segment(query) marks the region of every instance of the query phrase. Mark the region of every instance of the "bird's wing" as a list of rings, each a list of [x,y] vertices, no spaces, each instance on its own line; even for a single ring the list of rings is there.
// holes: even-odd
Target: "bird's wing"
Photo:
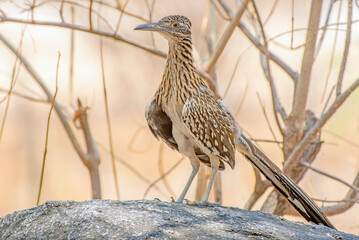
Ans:
[[[154,136],[159,140],[161,140],[166,143],[169,147],[178,151],[178,146],[172,134],[172,121],[157,103],[154,97],[147,105],[145,111],[145,116],[149,127]]]
[[[268,180],[272,182],[272,183],[279,192],[288,199],[288,200],[295,209],[300,212],[302,216],[308,220],[318,224],[320,223],[332,228],[335,228],[322,211],[304,191],[288,177],[261,151],[248,139],[241,133],[237,146],[238,151],[244,155],[249,161],[257,167]]]
[[[215,98],[208,94],[198,94],[189,98],[185,103],[182,112],[182,119],[188,129],[204,153],[217,155],[222,160],[229,164],[233,169],[235,164],[235,147],[233,135],[233,129],[232,118],[222,108]]]
[[[157,103],[154,97],[147,105],[145,111],[145,116],[149,127],[154,136],[159,140],[161,140],[167,144],[171,148],[178,151],[178,146],[172,134],[172,121]],[[199,160],[205,164],[210,167],[211,165],[209,157],[200,149],[196,148],[194,150]],[[224,170],[225,168],[224,163],[223,165],[222,161],[219,167],[219,170]]]

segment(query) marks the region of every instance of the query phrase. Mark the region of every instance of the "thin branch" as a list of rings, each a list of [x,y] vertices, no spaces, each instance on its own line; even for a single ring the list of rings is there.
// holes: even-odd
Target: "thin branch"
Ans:
[[[294,0],[292,0],[291,5],[291,29],[290,33],[291,31],[290,47],[292,50],[293,46],[294,30]]]
[[[88,11],[89,9],[89,27],[90,29],[88,30],[92,31],[93,29],[92,13],[93,1],[94,0],[90,0],[90,5]]]
[[[215,2],[216,2],[218,1],[211,0],[210,1],[213,5],[214,6],[216,11],[220,16],[221,18],[225,20],[230,21],[230,18],[226,17],[219,8]]]
[[[324,207],[322,208],[326,215],[333,215],[344,212],[345,211],[354,205],[359,199],[359,194],[351,188],[346,195],[344,199],[345,201],[342,202],[332,206]],[[359,172],[353,182],[353,185],[359,187]],[[349,201],[352,200],[354,201]]]
[[[327,31],[327,28],[332,11],[335,0],[331,0],[329,5],[328,10],[326,15],[324,27],[321,28],[323,31],[320,38],[319,39],[318,44],[316,50],[315,56],[317,56],[318,55],[323,44],[324,39]]]
[[[63,23],[48,21],[34,21],[32,22],[27,20],[5,17],[1,17],[0,19],[0,23],[9,22],[25,24],[29,24],[43,26],[50,26],[63,28],[68,29],[70,29],[102,36],[116,40],[121,41],[128,44],[139,48],[158,56],[165,57],[167,56],[167,54],[159,50],[152,48],[140,43],[136,42],[117,33],[104,31],[95,29],[90,30],[88,27],[86,27],[79,25],[67,23]]]
[[[245,51],[241,53],[237,59],[236,63],[233,70],[231,77],[225,91],[223,95],[223,98],[225,98],[231,86],[234,79],[235,75],[237,71],[238,66],[240,61],[243,56],[243,55],[246,51],[245,49]]]
[[[161,176],[151,183],[146,190],[142,198],[145,199],[148,193],[151,189],[154,186],[161,180],[173,171],[184,159],[183,157],[175,163],[170,169]]]
[[[333,86],[324,105],[323,109],[321,113],[321,115],[322,117],[329,103],[331,97],[334,91],[335,87],[336,86]]]
[[[144,153],[148,151],[150,147],[150,145],[145,149],[143,150],[139,150],[135,149],[133,145],[134,145],[135,142],[142,130],[147,129],[147,127],[143,126],[142,126],[138,128],[132,136],[128,145],[128,150],[136,153]]]
[[[70,60],[69,67],[70,65],[69,80],[69,105],[71,106],[73,105],[74,91],[74,59],[75,45],[74,47],[75,41],[75,34],[74,30],[71,30],[70,35]],[[71,23],[74,24],[75,20],[75,10],[74,6],[71,6]]]
[[[357,187],[352,184],[348,183],[341,179],[331,174],[325,172],[313,166],[309,163],[302,161],[299,163],[314,171],[322,175],[332,179],[341,183],[358,192],[359,194],[359,187]]]
[[[263,25],[266,25],[270,19],[274,12],[279,2],[279,0],[276,0],[273,5],[270,12],[263,23]]]
[[[347,30],[345,43],[343,55],[341,65],[339,74],[337,82],[336,96],[338,97],[341,93],[342,83],[346,67],[347,63],[348,56],[349,52],[351,36],[352,12],[353,7],[352,4],[352,0],[348,0],[348,6],[347,25]]]
[[[244,103],[244,101],[247,95],[249,86],[247,80],[246,83],[242,96],[241,94],[241,98],[239,102],[237,110],[236,109],[235,114],[234,116],[238,116],[238,115],[241,110]]]
[[[323,131],[339,139],[344,142],[357,148],[359,148],[359,144],[358,144],[355,142],[345,138],[329,130],[325,129]]]
[[[4,112],[3,119],[1,124],[0,133],[0,142],[1,142],[4,130],[10,104],[11,96],[13,92],[13,89],[15,85],[17,75],[16,75],[18,63],[18,58],[16,58],[15,61],[12,72],[11,80],[10,84],[10,88],[7,92],[6,96],[0,101],[0,105],[3,101],[7,100]],[[21,65],[21,63],[19,66],[20,69]],[[20,49],[19,50],[20,52]]]
[[[203,69],[208,73],[210,73],[218,60],[228,42],[228,41],[232,35],[233,32],[238,24],[240,19],[245,11],[247,6],[249,2],[249,0],[244,0],[242,4],[237,11],[235,15],[232,19],[218,43],[215,51],[211,56],[207,63],[205,64],[204,65]]]
[[[259,13],[254,0],[252,0],[252,4],[255,11],[263,40],[265,52],[264,51],[265,60],[265,64],[262,64],[264,72],[266,77],[269,82],[271,91],[272,101],[273,110],[278,129],[279,129],[282,135],[283,135],[283,129],[281,125],[281,123],[278,117],[278,113],[279,113],[283,121],[287,116],[285,110],[280,101],[277,93],[276,86],[272,77],[270,65],[269,60],[269,55],[268,46],[265,33]],[[261,56],[263,55],[262,53]]]
[[[116,191],[116,195],[118,200],[120,199],[120,195],[119,188],[117,171],[116,166],[114,150],[113,146],[112,133],[110,117],[109,112],[108,101],[106,83],[104,66],[103,49],[103,41],[101,37],[100,39],[100,51],[101,65],[102,77],[104,96],[105,105],[107,124],[108,130],[109,144],[111,155],[111,159],[113,172],[115,185]]]
[[[328,68],[328,71],[326,77],[326,81],[324,86],[324,90],[322,96],[321,101],[323,101],[324,97],[325,96],[328,84],[330,75],[332,71],[332,67],[334,62],[334,58],[337,42],[339,27],[339,25],[336,25],[336,29],[334,38],[333,43],[332,52],[331,50],[330,60]],[[343,1],[340,1],[339,5],[337,18],[337,22],[339,22],[341,14],[341,10]],[[329,96],[332,94],[330,92]],[[329,99],[329,97],[327,98]]]
[[[42,103],[49,103],[47,99],[36,98],[32,96],[24,94],[25,93],[19,92],[13,90],[12,89],[11,94],[30,101]],[[0,87],[0,92],[6,92],[8,94],[10,90],[8,89],[1,89]]]
[[[48,116],[47,125],[45,142],[45,146],[43,158],[41,173],[39,188],[37,200],[37,206],[39,205],[40,201],[41,194],[42,190],[43,182],[45,167],[46,160],[47,154],[48,140],[50,125],[50,121],[56,98],[58,91],[58,74],[59,66],[61,55],[61,54],[59,51],[57,64],[56,71],[56,87],[54,95]]]
[[[249,199],[246,202],[243,208],[249,210],[251,210],[260,197],[264,194],[267,189],[273,185],[267,180],[263,180],[261,179],[261,175],[258,169],[253,166],[253,168],[255,175],[255,180],[256,178],[255,184],[255,188]]]
[[[124,11],[129,1],[130,0],[126,0],[124,6],[122,7],[123,11],[121,11],[119,19],[117,23],[117,24],[116,28],[114,32],[117,33],[119,29],[120,25],[121,24],[124,13]]]
[[[81,159],[83,163],[89,171],[91,184],[92,194],[92,199],[101,199],[101,185],[100,181],[99,172],[100,154],[89,127],[87,111],[89,107],[83,107],[82,103],[79,98],[77,102],[78,103],[78,107],[75,112],[73,119],[74,124],[78,119],[80,124],[79,126],[83,133],[87,149],[87,154],[85,159]]]
[[[127,160],[123,159],[118,156],[115,156],[116,160],[141,180],[148,185],[152,182],[148,179],[142,174],[134,167],[130,164],[129,164]],[[106,152],[106,153],[111,154],[109,149],[107,148],[102,144],[98,142],[95,143]],[[153,186],[158,192],[164,196],[168,195],[166,194],[164,194],[157,186]]]
[[[272,135],[272,136],[277,144],[277,145],[281,150],[281,147],[278,140],[277,139],[274,132],[267,115],[264,104],[260,97],[258,92],[256,92],[257,97],[261,107],[262,111],[263,114],[267,123],[269,129]]]
[[[347,200],[343,199],[344,200],[327,200],[315,198],[312,197],[313,200],[316,201],[322,202],[325,203],[341,203],[346,202],[359,203],[359,200],[351,199]]]
[[[269,50],[269,56],[271,60],[290,76],[290,78],[296,81],[298,77],[298,73],[296,72],[288,65],[282,60],[271,52]],[[248,39],[257,49],[263,53],[267,52],[266,51],[264,47],[259,41],[241,21],[238,25],[238,26]],[[232,19],[234,14],[230,7],[228,5],[224,0],[217,0],[226,12],[228,16]]]

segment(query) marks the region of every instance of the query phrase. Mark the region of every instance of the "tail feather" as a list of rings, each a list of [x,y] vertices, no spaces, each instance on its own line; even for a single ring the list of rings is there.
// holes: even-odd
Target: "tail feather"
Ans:
[[[312,199],[295,183],[288,177],[261,151],[245,137],[246,136],[241,135],[238,146],[238,151],[242,153],[253,165],[257,167],[260,171],[274,186],[284,197],[286,197],[293,207],[307,220],[318,224],[322,224],[331,228],[335,229],[335,228],[322,211]]]

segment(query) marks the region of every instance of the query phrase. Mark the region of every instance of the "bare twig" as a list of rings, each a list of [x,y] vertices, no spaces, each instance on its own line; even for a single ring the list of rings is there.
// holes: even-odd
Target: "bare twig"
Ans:
[[[127,160],[120,158],[119,156],[115,156],[116,160],[122,165],[126,168],[141,180],[148,185],[152,182],[148,179],[142,174],[134,167],[130,164],[129,164]],[[111,154],[109,149],[107,148],[102,144],[98,142],[95,143],[106,152],[106,153]],[[153,186],[158,192],[164,196],[167,196],[167,194],[163,193],[157,186]]]
[[[121,35],[117,33],[109,32],[101,30],[93,29],[91,30],[87,27],[86,27],[79,25],[67,23],[63,23],[48,21],[33,21],[33,22],[26,20],[8,17],[3,17],[1,18],[0,19],[0,23],[9,22],[19,23],[24,24],[29,24],[43,26],[50,26],[76,30],[78,31],[85,32],[114,39],[115,40],[121,41],[149,52],[153,54],[158,56],[165,57],[167,56],[166,53],[134,41],[128,38],[126,38]]]
[[[355,185],[350,184],[339,178],[331,174],[325,172],[313,166],[310,163],[302,161],[299,163],[314,171],[315,172],[339,182],[351,188],[359,193],[359,187],[353,186]]]
[[[126,0],[123,7],[122,8],[120,16],[118,21],[117,24],[116,28],[114,32],[117,33],[118,31],[123,17],[124,11],[129,1],[130,0]]]
[[[237,11],[235,15],[230,22],[216,47],[215,51],[211,56],[207,63],[206,63],[203,68],[207,73],[211,72],[216,63],[223,51],[234,30],[238,24],[240,19],[242,16],[249,2],[249,0],[244,0],[242,4]]]
[[[256,92],[257,97],[261,107],[262,111],[263,114],[267,123],[269,129],[272,135],[272,136],[280,149],[281,149],[281,147],[278,140],[277,139],[274,132],[267,115],[264,104],[260,97],[258,92]]]
[[[39,188],[37,200],[37,205],[39,205],[40,201],[41,194],[42,190],[43,182],[45,167],[46,160],[47,154],[48,139],[50,126],[50,121],[56,98],[58,91],[58,74],[59,66],[61,55],[61,53],[59,52],[56,70],[56,87],[54,95],[48,116],[46,133],[45,144],[43,159],[41,172]]]
[[[357,148],[359,148],[359,144],[358,144],[355,142],[343,137],[344,136],[341,136],[329,130],[325,129],[323,131],[335,137],[348,144]]]
[[[84,136],[87,149],[87,153],[85,158],[81,159],[83,163],[87,168],[89,172],[90,176],[91,185],[92,191],[92,199],[101,199],[101,186],[99,174],[99,168],[98,168],[100,161],[100,154],[97,147],[96,143],[94,140],[89,126],[87,113],[88,107],[83,107],[83,106],[79,98],[78,100],[78,107],[74,115],[74,124],[78,119],[80,123],[79,127],[82,131]]]
[[[175,163],[170,169],[158,178],[149,185],[144,194],[142,198],[145,199],[148,193],[155,184],[161,180],[174,170],[184,159],[183,157]]]
[[[273,5],[270,12],[263,23],[263,25],[266,25],[268,21],[269,21],[275,10],[279,2],[279,0],[276,0]]]
[[[74,84],[74,78],[73,80],[74,74],[74,54],[75,50],[74,46],[75,42],[75,34],[74,30],[71,30],[70,37],[70,64],[69,62],[70,67],[69,78],[69,105],[71,106],[73,105],[74,89],[73,90]],[[71,6],[71,23],[74,24],[75,20],[75,10],[74,6]]]
[[[63,13],[65,2],[66,1],[62,0],[61,3],[59,12],[61,20],[63,23],[65,20],[63,14]]]
[[[104,66],[103,51],[103,41],[101,37],[100,42],[100,49],[101,65],[102,75],[103,85],[104,97],[106,114],[107,124],[108,130],[109,144],[111,155],[111,159],[113,171],[115,185],[116,191],[116,195],[118,200],[120,199],[120,195],[119,188],[117,171],[116,166],[114,150],[113,146],[112,133],[110,117],[109,112],[108,101],[106,83]]]
[[[248,92],[248,88],[249,86],[247,81],[242,95],[241,94],[241,98],[239,102],[237,110],[236,109],[234,117],[235,116],[237,116],[241,110],[244,103],[245,98],[246,98]]]
[[[287,116],[285,110],[280,101],[277,93],[276,86],[273,79],[269,62],[269,56],[268,45],[266,39],[266,37],[261,19],[257,8],[254,0],[252,0],[252,4],[255,11],[263,40],[265,52],[264,53],[264,57],[265,63],[264,65],[262,61],[262,66],[266,77],[270,85],[272,101],[273,110],[278,129],[279,129],[282,135],[283,135],[283,128],[280,121],[278,117],[278,113],[279,113],[283,121]]]
[[[245,51],[241,53],[238,58],[235,65],[230,79],[228,84],[227,85],[226,89],[223,95],[223,98],[225,98],[231,86],[234,79],[235,74],[236,74],[239,63],[242,57],[245,52]]]
[[[321,113],[321,115],[322,117],[329,103],[331,97],[334,91],[335,87],[336,86],[333,86],[324,105],[323,109]]]
[[[49,103],[47,99],[43,99],[34,97],[29,95],[24,94],[24,93],[13,90],[11,92],[12,95],[20,97],[26,99],[30,101],[42,103]],[[8,94],[10,90],[8,89],[1,89],[0,87],[0,92],[6,92]]]
[[[269,50],[269,56],[271,60],[275,63],[284,71],[295,81],[296,81],[298,77],[298,73],[296,72],[288,65],[282,60],[271,52]],[[240,22],[238,26],[252,44],[259,50],[263,53],[267,52],[266,51],[264,47],[259,41],[257,38],[255,38],[248,28],[242,23]],[[232,19],[234,14],[230,7],[228,5],[224,0],[217,0],[226,12],[228,16]]]
[[[351,36],[352,10],[352,0],[348,0],[348,5],[347,24],[347,30],[345,43],[343,55],[341,65],[339,74],[337,82],[336,94],[337,98],[341,93],[342,83],[345,71],[349,52]]]
[[[320,38],[319,39],[316,50],[315,56],[317,56],[318,55],[323,44],[324,39],[327,31],[327,28],[332,11],[335,0],[331,0],[328,8],[325,20],[325,23],[323,27],[321,28],[323,31]],[[337,22],[339,22],[338,20]]]
[[[324,87],[323,93],[322,96],[321,100],[322,102],[326,93],[329,80],[330,75],[332,71],[332,68],[334,60],[334,56],[336,48],[337,39],[338,37],[339,25],[336,25],[336,29],[334,38],[333,43],[333,45],[330,57],[330,62],[328,67],[328,71],[326,77],[326,81]],[[343,1],[340,1],[339,5],[337,18],[337,22],[339,22],[341,14],[341,10]],[[329,96],[332,94],[330,92]],[[329,99],[329,97],[327,98]]]
[[[7,100],[4,113],[3,118],[1,125],[0,132],[0,142],[1,142],[3,134],[4,128],[5,130],[5,125],[7,117],[8,111],[10,104],[11,96],[13,92],[13,89],[15,85],[16,79],[16,73],[18,58],[16,58],[12,73],[10,88],[7,92],[6,96],[0,101],[0,105],[3,101]]]
[[[359,200],[359,196],[358,192],[354,191],[355,190],[351,188],[346,195],[344,199],[346,201],[344,201],[332,206],[324,207],[322,208],[324,212],[328,215],[333,215],[344,212],[345,211],[351,207]],[[359,187],[359,173],[358,173],[352,185]],[[347,201],[349,200],[354,200],[352,201]]]
[[[134,144],[136,139],[137,139],[142,130],[147,129],[145,126],[142,126],[138,128],[132,136],[130,141],[128,145],[128,150],[136,153],[145,153],[150,147],[150,146],[146,148],[143,150],[138,150],[133,147]]]
[[[93,29],[92,13],[93,1],[93,0],[90,0],[89,13],[89,26],[91,32]]]
[[[211,0],[210,1],[212,5],[213,3],[213,5],[215,8],[216,12],[220,15],[222,19],[229,21],[230,21],[230,18],[229,18],[222,13],[222,12],[216,4],[217,1]]]
[[[255,175],[255,180],[256,178],[255,184],[255,188],[249,199],[246,202],[243,208],[249,210],[251,210],[252,209],[254,205],[258,200],[265,192],[270,186],[272,186],[270,182],[267,180],[262,180],[261,177],[259,170],[253,167]]]

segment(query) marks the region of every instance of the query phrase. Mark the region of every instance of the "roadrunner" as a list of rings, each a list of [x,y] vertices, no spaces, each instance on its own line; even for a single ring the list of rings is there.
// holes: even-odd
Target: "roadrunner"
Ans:
[[[192,182],[198,171],[201,162],[212,168],[211,174],[204,198],[195,204],[208,204],[208,199],[217,170],[224,170],[226,162],[233,169],[235,165],[235,152],[238,151],[261,171],[267,179],[271,181],[278,191],[283,194],[299,213],[307,220],[333,228],[334,227],[321,210],[304,191],[291,180],[250,141],[241,132],[233,116],[222,100],[216,98],[206,82],[200,75],[194,64],[192,56],[191,22],[185,16],[174,15],[163,18],[157,22],[139,25],[134,30],[157,31],[168,40],[169,48],[166,65],[162,80],[153,98],[146,107],[146,118],[150,129],[156,138],[161,140],[169,146],[189,158],[193,169],[181,195],[176,202],[182,202]]]

